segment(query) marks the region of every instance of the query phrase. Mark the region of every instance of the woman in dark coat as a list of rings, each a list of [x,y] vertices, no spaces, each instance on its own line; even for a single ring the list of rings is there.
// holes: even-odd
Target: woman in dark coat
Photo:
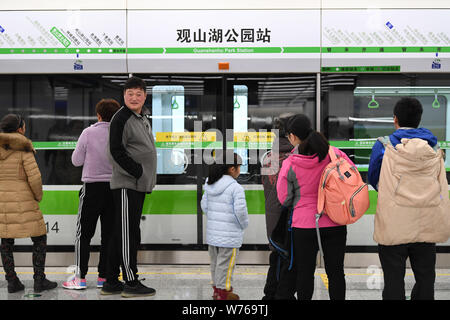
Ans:
[[[290,115],[285,114],[274,120],[274,129],[278,129],[278,135],[274,140],[273,145],[278,145],[278,150],[275,149],[268,152],[262,163],[262,172],[261,177],[264,190],[265,200],[265,212],[267,237],[270,237],[280,218],[283,209],[278,199],[276,185],[279,171],[283,162],[289,155],[293,148],[286,136],[285,128]],[[289,263],[281,257],[273,247],[269,244],[270,251],[269,262],[269,268],[266,281],[263,300],[286,299],[295,299],[294,295],[295,291],[295,273],[291,273],[288,269]],[[272,161],[278,161],[278,166],[273,166]]]

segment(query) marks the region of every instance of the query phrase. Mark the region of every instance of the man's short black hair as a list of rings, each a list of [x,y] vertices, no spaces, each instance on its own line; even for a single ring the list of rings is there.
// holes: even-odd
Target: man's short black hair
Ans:
[[[124,93],[127,89],[137,89],[135,88],[142,89],[145,93],[146,91],[146,86],[145,81],[138,77],[133,76],[129,78],[124,85],[123,89]]]
[[[394,108],[394,116],[396,116],[398,120],[399,127],[408,127],[417,128],[420,123],[423,111],[423,107],[418,99],[409,97],[404,97],[399,100],[396,104]]]

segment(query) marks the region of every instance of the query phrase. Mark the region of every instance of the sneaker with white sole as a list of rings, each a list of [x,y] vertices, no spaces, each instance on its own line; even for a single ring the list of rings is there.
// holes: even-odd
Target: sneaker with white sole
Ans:
[[[97,280],[97,288],[102,288],[104,283],[106,280],[105,278],[98,277]]]
[[[72,279],[62,283],[63,288],[67,289],[78,290],[86,289],[87,287],[86,283],[86,279],[76,278],[78,277],[73,277]]]

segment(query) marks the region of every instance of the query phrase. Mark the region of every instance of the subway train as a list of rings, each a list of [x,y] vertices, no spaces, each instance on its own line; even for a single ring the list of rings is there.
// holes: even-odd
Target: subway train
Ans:
[[[448,22],[450,4],[442,1],[280,1],[187,1],[146,2],[135,0],[83,1],[26,1],[0,2],[0,116],[10,113],[20,113],[27,123],[27,135],[34,143],[37,161],[42,174],[44,194],[40,207],[47,226],[49,250],[63,266],[71,263],[76,224],[82,169],[71,164],[71,155],[82,129],[96,122],[95,105],[101,98],[113,98],[123,104],[122,85],[131,74],[141,77],[147,84],[147,106],[151,112],[152,126],[158,152],[157,185],[145,201],[141,224],[141,262],[208,263],[205,241],[206,220],[201,211],[200,202],[208,167],[204,157],[218,149],[233,149],[244,161],[238,181],[245,189],[249,215],[249,228],[245,231],[242,263],[268,263],[264,197],[261,181],[261,162],[272,146],[274,121],[285,114],[305,113],[313,120],[315,129],[324,133],[331,144],[344,150],[354,161],[365,180],[372,146],[376,139],[393,131],[393,107],[400,97],[413,96],[420,100],[424,108],[421,125],[430,129],[438,138],[441,148],[445,150],[447,177],[450,170],[450,28]],[[370,265],[377,248],[372,238],[377,192],[370,189],[371,206],[361,220],[348,227],[347,266]],[[450,267],[450,259],[446,258],[450,246],[449,242],[437,245],[438,265]],[[29,238],[15,241],[19,251],[28,251],[32,245]],[[92,243],[95,251],[100,242],[99,227]]]

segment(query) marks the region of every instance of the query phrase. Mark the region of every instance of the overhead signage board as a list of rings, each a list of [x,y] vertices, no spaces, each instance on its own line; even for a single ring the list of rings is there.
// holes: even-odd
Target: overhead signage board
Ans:
[[[105,73],[118,72],[126,72],[126,10],[85,11],[75,10],[73,11],[0,11],[0,67],[1,73],[85,73],[101,72]]]
[[[218,62],[229,62],[229,72],[318,72],[320,68],[320,10],[155,10],[128,10],[128,62],[129,72],[218,72]]]
[[[326,72],[450,72],[449,60],[450,54],[450,26],[448,22],[450,10],[446,9],[357,9],[353,10],[322,10],[322,66],[321,71]]]
[[[450,13],[450,9],[338,9],[219,10],[122,10],[0,11],[0,73],[145,73],[150,72],[173,73],[207,73],[228,72],[232,73],[311,72],[450,72],[450,26],[447,22]]]

